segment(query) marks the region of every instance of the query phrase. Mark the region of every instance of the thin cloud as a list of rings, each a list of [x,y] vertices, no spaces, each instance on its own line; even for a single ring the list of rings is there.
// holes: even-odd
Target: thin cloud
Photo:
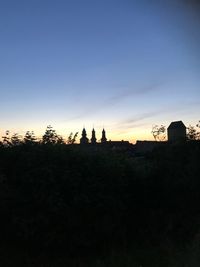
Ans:
[[[152,85],[137,89],[131,89],[122,91],[117,94],[106,99],[103,103],[101,102],[100,102],[94,106],[91,103],[91,106],[86,109],[84,109],[82,113],[72,117],[72,118],[69,119],[69,121],[80,119],[91,114],[97,113],[104,109],[118,104],[122,102],[126,99],[132,97],[138,97],[138,96],[147,94],[155,91],[159,89],[161,84],[162,83],[154,83]]]
[[[146,123],[136,123],[138,124],[133,124],[125,125],[121,124],[123,125],[116,125],[112,128],[115,130],[117,130],[117,134],[122,135],[120,134],[125,134],[130,133],[130,129],[139,128],[146,126]]]
[[[188,108],[199,106],[200,102],[198,101],[189,102],[191,101],[183,103],[180,105],[175,104],[168,106],[166,106],[161,109],[150,112],[147,113],[147,112],[139,114],[136,115],[125,119],[118,122],[115,126],[118,128],[125,128],[127,129],[141,127],[146,125],[146,123],[144,123],[144,120],[155,117],[158,115],[163,114],[167,114],[165,113],[171,114],[172,112],[173,116],[175,112],[179,112],[179,113],[183,111],[188,111]]]
[[[134,96],[134,97],[142,95],[147,94],[156,90],[158,90],[159,87],[161,83],[157,83],[149,86],[146,86],[142,88],[137,89],[133,89],[125,90],[111,97],[106,101],[104,105],[109,105],[118,103],[122,101],[127,98]]]
[[[149,118],[154,117],[159,113],[160,115],[160,111],[156,111],[152,112],[139,114],[138,115],[133,117],[120,122],[120,124],[133,124]]]

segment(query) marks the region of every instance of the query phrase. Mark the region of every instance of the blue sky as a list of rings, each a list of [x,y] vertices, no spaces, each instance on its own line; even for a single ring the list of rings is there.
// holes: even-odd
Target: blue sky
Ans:
[[[167,126],[172,120],[182,120],[186,125],[195,124],[200,118],[200,21],[199,14],[200,8],[199,1],[179,0],[170,1],[148,0],[64,0],[23,0],[1,0],[0,6],[0,134],[8,130],[22,134],[27,130],[34,130],[37,135],[41,135],[45,131],[46,125],[51,124],[61,135],[66,136],[72,131],[81,131],[84,125],[87,129],[89,138],[92,127],[96,128],[99,139],[102,127],[106,127],[108,139],[122,140],[151,139],[151,129],[153,124],[163,124]]]

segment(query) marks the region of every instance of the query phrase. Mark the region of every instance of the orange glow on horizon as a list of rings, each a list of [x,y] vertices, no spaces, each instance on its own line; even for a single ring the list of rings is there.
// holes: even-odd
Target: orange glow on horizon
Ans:
[[[143,129],[135,128],[137,129],[122,129],[124,130],[116,129],[112,129],[112,130],[107,127],[105,127],[106,135],[107,140],[110,141],[129,141],[129,142],[134,144],[138,140],[154,140],[150,130],[147,126],[146,130],[143,126]],[[46,127],[40,127],[36,126],[38,127],[28,127],[28,129],[24,129],[21,127],[17,128],[19,129],[14,128],[8,129],[10,133],[10,137],[11,136],[15,133],[17,133],[23,138],[26,132],[29,131],[34,131],[36,138],[40,140],[44,134],[46,129]],[[81,137],[82,129],[82,128],[77,129],[76,127],[72,127],[69,131],[69,127],[65,127],[61,126],[63,127],[53,127],[57,134],[61,136],[65,139],[66,141],[71,132],[74,134],[78,132],[77,142],[78,144]],[[99,127],[95,128],[97,141],[98,142],[100,142],[102,132],[102,128]],[[87,135],[90,141],[92,128],[86,127]],[[6,130],[2,129],[0,129],[0,140],[5,134]],[[66,130],[64,129],[67,128]]]

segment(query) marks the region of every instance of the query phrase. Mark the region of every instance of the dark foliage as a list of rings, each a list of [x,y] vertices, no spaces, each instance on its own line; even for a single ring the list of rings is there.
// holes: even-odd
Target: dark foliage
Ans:
[[[137,246],[143,246],[150,247],[168,243],[172,246],[183,247],[193,242],[200,232],[200,182],[199,178],[200,170],[200,143],[196,141],[162,147],[157,149],[143,157],[135,157],[117,152],[84,147],[78,145],[50,144],[46,145],[37,143],[33,145],[0,146],[0,206],[1,218],[0,225],[1,245],[14,246],[25,248],[29,248],[33,251],[47,250],[52,251],[64,251],[72,255],[77,254],[82,255],[103,253],[111,248],[122,250]]]

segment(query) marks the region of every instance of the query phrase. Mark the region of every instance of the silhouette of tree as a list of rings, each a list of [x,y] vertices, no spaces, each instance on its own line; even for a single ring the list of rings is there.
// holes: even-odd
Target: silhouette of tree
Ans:
[[[56,132],[51,125],[48,125],[46,129],[45,133],[42,138],[42,143],[45,144],[59,144],[64,143],[64,141],[62,137],[58,135],[57,134]]]
[[[151,132],[156,142],[157,141],[164,141],[166,138],[166,126],[162,125],[161,126],[155,125],[153,127],[152,125],[152,130]]]
[[[73,133],[71,132],[68,138],[67,143],[70,144],[74,144],[76,141],[77,135],[78,137],[78,132],[75,133],[73,137]]]
[[[194,126],[189,125],[187,128],[187,138],[190,140],[196,140],[196,130]]]
[[[24,140],[23,140],[25,144],[34,144],[36,141],[37,140],[35,136],[33,131],[27,131],[24,137]]]
[[[65,143],[63,137],[59,135],[57,135],[57,139],[56,144],[64,144]]]
[[[10,138],[10,133],[8,129],[7,131],[6,131],[4,136],[2,136],[3,141],[2,142],[3,146],[10,146],[11,145]]]
[[[200,138],[200,132],[194,127],[196,126],[189,125],[187,128],[187,136],[188,140],[199,140]],[[197,128],[200,128],[200,120],[196,125]]]
[[[200,121],[198,121],[198,124],[197,122],[196,127],[200,130]],[[197,133],[197,138],[199,141],[200,137],[200,132],[199,130]]]
[[[22,144],[21,135],[20,137],[18,133],[14,133],[11,137],[11,144],[12,146],[16,146]]]

